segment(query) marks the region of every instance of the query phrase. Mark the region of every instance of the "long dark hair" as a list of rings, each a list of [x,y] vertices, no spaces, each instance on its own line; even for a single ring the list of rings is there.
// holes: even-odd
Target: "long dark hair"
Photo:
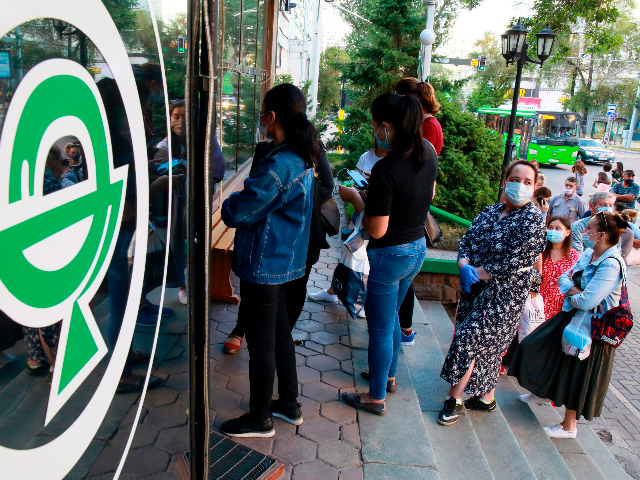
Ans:
[[[377,97],[372,103],[371,110],[372,118],[379,124],[385,122],[393,126],[395,132],[391,147],[390,156],[397,156],[401,158],[411,158],[414,169],[419,170],[424,166],[427,160],[427,153],[421,130],[423,116],[422,107],[416,98],[411,95],[404,96],[394,93],[386,93]]]
[[[284,130],[287,146],[297,154],[304,159],[309,168],[316,165],[316,159],[320,152],[320,148],[316,129],[307,118],[306,111],[307,102],[305,97],[299,88],[290,84],[280,84],[267,91],[264,98],[265,113],[273,111],[277,119]]]
[[[571,223],[569,219],[563,216],[553,216],[550,220],[547,225],[548,226],[554,221],[560,221],[566,229],[570,232],[568,236],[563,240],[561,248],[563,257],[568,257],[570,252],[572,243],[572,234]],[[547,239],[547,244],[543,253],[543,258],[548,258],[552,249],[552,242]]]
[[[617,161],[616,166],[616,171],[621,178],[623,175],[624,170],[623,163],[619,161]]]

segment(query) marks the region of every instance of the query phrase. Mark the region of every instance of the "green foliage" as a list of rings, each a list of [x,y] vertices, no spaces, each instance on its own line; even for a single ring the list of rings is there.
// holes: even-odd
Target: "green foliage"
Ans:
[[[487,32],[474,44],[475,50],[469,53],[470,58],[476,58],[480,55],[487,55],[485,72],[476,72],[473,77],[477,84],[475,88],[467,100],[467,111],[476,112],[482,106],[498,107],[506,102],[512,93],[513,89],[514,75],[514,67],[506,67],[504,59],[501,53],[501,45],[496,41],[493,32]]]
[[[293,84],[293,78],[289,73],[285,73],[283,74],[279,74],[275,76],[274,82],[274,86],[286,83],[291,84]]]
[[[620,79],[616,83],[610,84],[606,84],[602,83],[596,86],[589,93],[582,89],[564,103],[564,107],[568,110],[581,112],[586,110],[605,111],[610,102],[618,105],[617,113],[619,117],[630,119],[633,111],[638,83],[636,79],[628,79]]]
[[[341,86],[340,83],[340,70],[345,64],[349,62],[349,56],[343,48],[334,46],[330,46],[321,54],[318,83],[318,104],[320,109],[331,111],[337,111],[339,107]]]
[[[440,93],[438,93],[442,111],[436,116],[443,128],[444,144],[439,161],[439,170],[436,195],[433,204],[446,211],[464,218],[473,219],[484,207],[496,201],[502,165],[502,144],[499,138],[471,113],[463,112],[458,102],[446,102]]]

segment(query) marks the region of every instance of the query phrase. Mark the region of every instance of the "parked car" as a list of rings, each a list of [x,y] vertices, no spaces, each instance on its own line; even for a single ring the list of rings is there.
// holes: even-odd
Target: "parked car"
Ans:
[[[589,162],[598,163],[602,164],[608,162],[615,162],[615,153],[611,150],[605,147],[600,141],[589,138],[581,138],[578,140],[579,146],[578,155],[578,159],[580,159],[586,163]]]

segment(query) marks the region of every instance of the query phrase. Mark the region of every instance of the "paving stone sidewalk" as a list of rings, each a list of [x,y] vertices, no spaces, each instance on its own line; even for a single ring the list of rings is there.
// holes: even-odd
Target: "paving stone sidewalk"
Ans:
[[[238,442],[262,453],[275,456],[284,463],[286,469],[282,479],[306,480],[363,480],[363,470],[360,453],[361,443],[356,411],[339,401],[341,391],[355,391],[351,348],[346,310],[340,305],[307,302],[293,332],[294,339],[304,341],[306,346],[296,346],[296,355],[300,397],[304,422],[298,427],[274,418],[276,435],[269,439],[233,439]],[[222,344],[236,324],[238,306],[212,302],[211,309],[211,382],[210,399],[212,426],[216,431],[225,420],[244,414],[249,408],[248,352],[245,341],[237,355],[225,355],[222,351]],[[308,283],[308,292],[314,292],[329,287],[333,272],[340,256],[340,243],[337,237],[330,240],[331,250],[322,250],[320,260],[314,267]],[[232,277],[232,283],[238,284],[237,279]],[[277,382],[274,391],[277,395]]]

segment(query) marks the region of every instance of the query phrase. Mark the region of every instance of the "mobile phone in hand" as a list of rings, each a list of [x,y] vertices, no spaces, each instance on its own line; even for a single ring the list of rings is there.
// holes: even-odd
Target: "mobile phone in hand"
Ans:
[[[347,170],[347,174],[350,176],[354,183],[356,187],[357,188],[365,188],[368,186],[368,182],[360,172],[356,170]]]

